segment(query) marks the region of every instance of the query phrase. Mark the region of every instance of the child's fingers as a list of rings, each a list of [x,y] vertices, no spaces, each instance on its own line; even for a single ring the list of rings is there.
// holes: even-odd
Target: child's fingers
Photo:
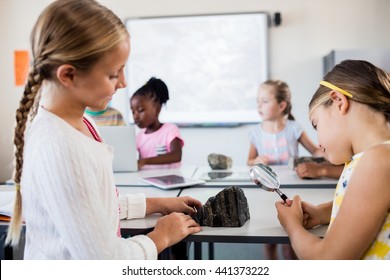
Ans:
[[[285,205],[287,206],[291,206],[293,202],[293,200],[287,199],[286,198]]]

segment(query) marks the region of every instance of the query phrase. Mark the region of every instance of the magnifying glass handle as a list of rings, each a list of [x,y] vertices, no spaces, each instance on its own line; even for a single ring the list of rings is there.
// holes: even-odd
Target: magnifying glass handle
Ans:
[[[275,190],[278,194],[283,200],[285,203],[288,198],[287,196],[278,189],[275,189]]]

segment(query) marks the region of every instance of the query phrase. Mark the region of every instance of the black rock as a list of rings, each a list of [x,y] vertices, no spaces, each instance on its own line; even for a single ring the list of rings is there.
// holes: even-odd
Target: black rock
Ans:
[[[232,158],[221,154],[217,154],[213,153],[208,155],[208,162],[210,166],[213,170],[223,170],[228,169],[232,167]]]
[[[299,157],[294,159],[294,164],[293,166],[294,168],[301,163],[308,162],[313,162],[322,163],[326,162],[326,159],[323,157]]]
[[[248,203],[243,190],[237,187],[234,186],[226,188],[213,197],[210,197],[205,204],[201,207],[193,218],[202,226],[219,227],[240,227],[244,225],[246,221],[250,219]]]
[[[234,173],[230,172],[219,172],[213,171],[215,172],[208,172],[208,175],[210,179],[222,179],[230,176]]]

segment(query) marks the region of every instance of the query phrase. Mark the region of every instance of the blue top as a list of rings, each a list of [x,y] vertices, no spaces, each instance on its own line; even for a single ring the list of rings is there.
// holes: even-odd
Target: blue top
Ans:
[[[287,120],[285,128],[281,131],[276,133],[270,133],[263,131],[262,127],[262,123],[255,126],[250,130],[250,141],[255,147],[257,151],[258,155],[266,156],[269,160],[268,164],[273,165],[287,165],[290,157],[294,158],[298,156],[298,140],[303,132],[302,126],[293,120]]]

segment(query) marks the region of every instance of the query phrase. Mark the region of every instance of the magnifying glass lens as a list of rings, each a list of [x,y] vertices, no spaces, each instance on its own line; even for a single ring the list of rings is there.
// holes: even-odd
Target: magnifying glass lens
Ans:
[[[287,198],[287,196],[280,191],[279,186],[280,188],[280,183],[279,179],[277,175],[272,169],[272,168],[267,165],[262,164],[258,164],[254,166],[253,166],[251,170],[250,171],[250,176],[253,182],[258,185],[263,189],[267,191],[276,191],[282,199],[286,202]]]

